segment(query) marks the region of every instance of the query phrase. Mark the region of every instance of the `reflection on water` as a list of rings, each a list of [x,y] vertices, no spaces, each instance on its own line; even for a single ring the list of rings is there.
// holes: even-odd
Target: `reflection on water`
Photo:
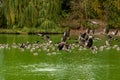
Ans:
[[[37,68],[31,72],[39,72],[40,71],[41,72],[46,71],[50,72],[55,71],[58,69],[50,68]]]
[[[27,65],[23,65],[25,66],[21,65],[21,67],[24,69],[29,71],[27,72],[53,72],[58,70],[58,68],[55,68],[55,67],[51,65],[45,64],[41,63],[43,64],[39,64]]]
[[[115,77],[114,76],[119,76],[119,72],[120,66],[115,64],[102,64],[98,62],[100,61],[101,63],[100,59],[99,61],[97,61],[93,59],[85,58],[84,60],[85,62],[85,59],[89,61],[88,63],[80,63],[82,62],[77,63],[77,64],[73,62],[74,63],[67,64],[69,63],[60,63],[62,64],[58,63],[57,64],[51,63],[46,63],[48,62],[44,63],[40,62],[41,63],[30,63],[26,64],[28,63],[22,64],[24,63],[19,63],[15,64],[17,63],[7,66],[5,66],[3,62],[4,62],[4,56],[1,50],[0,57],[0,80],[27,80],[25,79],[34,80],[119,80],[119,78]],[[40,77],[39,79],[35,77]],[[113,78],[111,78],[112,76],[113,75]],[[102,61],[104,61],[103,59]],[[4,65],[4,69],[3,67]]]
[[[7,74],[17,76],[21,75],[32,76],[37,76],[35,75],[42,76],[47,76],[49,78],[51,77],[55,79],[61,79],[59,80],[63,79],[61,80],[65,79],[64,80],[70,79],[68,80],[94,80],[98,79],[98,80],[102,78],[105,79],[107,79],[107,77],[109,75],[105,74],[103,75],[105,76],[101,76],[100,74],[107,73],[107,71],[105,70],[109,69],[109,65],[102,65],[86,64],[80,64],[76,65],[72,64],[59,64],[57,65],[53,64],[39,63],[41,64],[37,64],[23,65],[19,65],[16,67],[11,67],[13,66],[9,67],[9,69],[11,68],[12,71],[12,69],[17,70],[21,69],[20,72],[14,72],[14,74],[7,73]]]
[[[25,80],[30,78],[27,78],[31,76],[31,80],[32,80],[34,77],[35,79],[36,80],[40,80],[38,79],[43,80],[42,79],[42,78],[37,79],[36,76],[44,77],[43,79],[46,80],[55,80],[53,79],[62,80],[106,80],[110,79],[110,75],[112,73],[109,71],[113,70],[120,69],[120,67],[115,68],[115,66],[113,65],[102,65],[98,64],[98,65],[90,63],[84,64],[58,64],[54,65],[56,64],[39,63],[40,64],[27,64],[29,65],[25,64],[21,64],[14,66],[10,66],[6,67],[6,70],[3,70],[3,73],[7,75],[4,77],[10,77],[11,79],[12,80]],[[6,80],[10,80],[8,79],[4,79]],[[0,79],[1,80],[5,80],[3,79]],[[0,76],[2,76],[1,73]],[[111,80],[115,80],[113,79],[111,79]],[[19,78],[16,78],[17,77]]]

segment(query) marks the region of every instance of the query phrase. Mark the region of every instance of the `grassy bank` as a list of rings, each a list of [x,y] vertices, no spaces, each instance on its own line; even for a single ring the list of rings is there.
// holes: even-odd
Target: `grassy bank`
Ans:
[[[65,30],[65,28],[49,29],[45,29],[33,28],[28,29],[30,28],[24,28],[22,29],[0,29],[0,34],[29,34],[42,33],[56,34],[58,34],[63,33]]]

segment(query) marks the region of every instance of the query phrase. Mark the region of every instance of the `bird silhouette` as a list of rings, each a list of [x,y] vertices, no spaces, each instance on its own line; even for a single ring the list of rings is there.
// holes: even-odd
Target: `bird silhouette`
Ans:
[[[49,36],[45,34],[39,34],[41,33],[37,34],[44,39],[47,43],[51,43],[53,41],[51,41]]]
[[[93,44],[93,36],[89,36],[88,40],[85,42],[85,46],[86,48],[90,48]]]

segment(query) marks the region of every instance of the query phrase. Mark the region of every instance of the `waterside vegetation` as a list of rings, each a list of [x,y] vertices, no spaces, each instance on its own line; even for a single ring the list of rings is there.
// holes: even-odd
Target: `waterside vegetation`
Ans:
[[[57,32],[62,32],[67,28],[72,28],[89,27],[96,28],[96,26],[91,25],[89,22],[94,19],[102,21],[106,24],[113,28],[119,28],[120,26],[120,4],[119,5],[120,1],[118,0],[82,0],[51,0],[53,1],[47,0],[22,0],[24,1],[18,0],[1,0],[0,3],[0,25],[1,33],[13,33],[11,32],[18,33],[39,32],[52,32],[50,33]],[[107,25],[103,26],[103,25],[99,27],[104,27]]]

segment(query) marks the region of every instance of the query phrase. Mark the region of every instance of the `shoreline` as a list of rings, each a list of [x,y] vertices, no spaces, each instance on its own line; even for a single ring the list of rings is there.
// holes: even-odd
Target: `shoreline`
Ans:
[[[33,31],[28,30],[26,31],[21,30],[17,29],[19,30],[15,29],[16,30],[13,29],[0,29],[1,30],[0,33],[1,34],[27,34],[25,35],[34,34],[39,34],[37,33],[46,34],[61,34],[65,31],[64,30],[60,30],[58,31],[59,30],[54,31],[50,30],[47,31],[43,30],[39,30],[37,29]],[[49,32],[48,33],[48,31],[49,31]]]
[[[23,31],[25,32],[21,31],[14,31],[16,30],[13,31],[5,29],[8,31],[0,31],[0,34],[11,34],[24,35],[34,35],[39,33],[42,34],[63,34],[65,32],[63,31],[58,32],[56,31],[52,32],[44,31],[38,31],[34,32],[36,31],[30,32],[32,31],[25,31],[27,32]],[[71,29],[70,31],[70,35],[79,35],[79,33],[82,33],[86,31],[86,29]],[[103,29],[95,29],[95,34],[98,35],[103,34]],[[117,29],[110,29],[110,32],[108,33],[112,34],[112,32],[113,32]],[[117,30],[119,30],[118,35],[119,37],[120,35],[120,29]]]
[[[27,35],[31,35],[40,33],[41,34],[63,34],[63,32],[59,33],[55,32],[50,33],[52,32],[25,32],[21,33],[17,32],[0,32],[0,34],[14,34],[18,35],[22,34]]]

